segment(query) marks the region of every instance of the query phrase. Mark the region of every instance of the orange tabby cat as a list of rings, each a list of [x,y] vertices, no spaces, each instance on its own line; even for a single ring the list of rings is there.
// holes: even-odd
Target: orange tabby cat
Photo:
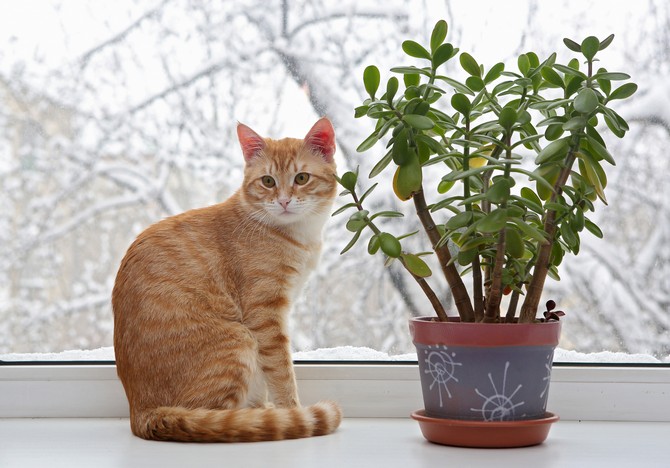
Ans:
[[[300,407],[287,334],[287,315],[292,302],[319,257],[322,230],[336,193],[333,126],[324,117],[311,128],[304,140],[286,138],[281,140],[263,139],[248,127],[239,123],[237,131],[246,163],[242,187],[224,203],[167,218],[141,233],[125,255],[116,278],[112,300],[114,315],[114,345],[118,374],[124,386],[130,405],[131,428],[134,434],[145,439],[188,441],[258,441],[307,437],[332,433],[342,420],[338,405],[324,401],[308,407]]]

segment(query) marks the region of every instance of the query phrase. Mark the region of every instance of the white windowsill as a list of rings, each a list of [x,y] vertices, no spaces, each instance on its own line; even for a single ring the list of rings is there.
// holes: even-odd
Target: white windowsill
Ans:
[[[493,466],[497,468],[525,466],[568,467],[630,466],[653,467],[667,466],[667,435],[670,431],[670,367],[556,367],[553,371],[548,408],[563,418],[551,428],[548,441],[539,446],[521,449],[489,450],[462,449],[431,444],[423,440],[417,423],[407,416],[422,405],[417,365],[394,365],[298,364],[296,370],[302,400],[305,404],[321,399],[335,399],[341,403],[346,417],[336,434],[311,439],[253,444],[188,444],[145,441],[132,436],[127,418],[128,410],[124,392],[113,365],[22,365],[0,366],[0,468],[61,467],[175,467],[200,466],[322,468],[336,467]]]
[[[409,419],[385,418],[345,419],[337,432],[331,435],[307,439],[249,444],[192,444],[144,441],[131,435],[127,419],[0,419],[0,465],[4,468],[112,468],[184,467],[305,468],[365,468],[460,467],[582,467],[667,467],[667,435],[670,431],[670,423],[560,421],[552,427],[548,440],[543,445],[519,449],[482,450],[438,446],[424,441],[416,422]]]

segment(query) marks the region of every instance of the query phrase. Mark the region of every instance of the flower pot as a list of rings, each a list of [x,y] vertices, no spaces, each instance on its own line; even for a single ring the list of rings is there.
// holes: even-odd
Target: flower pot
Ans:
[[[559,341],[561,324],[557,321],[526,324],[500,324],[462,323],[456,318],[448,322],[439,322],[432,318],[410,318],[410,330],[417,352],[425,409],[419,420],[423,428],[432,421],[432,433],[447,421],[450,427],[459,426],[458,430],[476,433],[480,427],[496,427],[484,423],[505,423],[506,432],[520,432],[521,422],[528,421],[537,429],[542,426],[538,421],[554,422],[557,418],[548,416],[546,408],[554,350]],[[526,438],[517,445],[513,443],[504,446],[519,446],[540,443],[547,437]],[[488,437],[480,438],[482,445],[457,443],[453,445],[482,446],[500,446],[487,444]],[[434,442],[448,443],[441,439]]]

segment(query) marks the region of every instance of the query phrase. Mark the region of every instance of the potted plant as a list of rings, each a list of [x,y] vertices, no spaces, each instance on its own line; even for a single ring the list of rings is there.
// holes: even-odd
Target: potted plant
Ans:
[[[398,66],[382,88],[379,69],[371,65],[364,70],[363,84],[369,97],[355,111],[356,118],[366,116],[376,121],[375,131],[358,146],[359,153],[382,145],[386,149],[368,177],[373,178],[385,171],[393,171],[392,188],[399,199],[412,204],[431,248],[422,252],[408,251],[406,238],[417,233],[389,233],[390,219],[404,214],[393,210],[370,213],[365,202],[377,183],[361,193],[359,171],[344,173],[338,180],[351,200],[333,214],[349,212],[345,227],[355,235],[341,253],[347,252],[366,232],[368,253],[385,255],[387,262],[398,261],[426,295],[437,316],[410,319],[410,328],[417,350],[426,409],[412,415],[420,421],[425,437],[435,442],[471,446],[518,446],[542,443],[556,417],[545,410],[554,348],[559,342],[561,313],[550,300],[542,317],[537,316],[546,276],[558,279],[557,269],[566,253],[579,254],[581,236],[587,232],[602,238],[602,232],[587,216],[599,201],[605,204],[606,166],[616,164],[601,133],[605,125],[615,137],[623,137],[628,129],[626,121],[610,107],[613,102],[630,97],[638,88],[625,73],[607,71],[598,64],[597,54],[611,44],[613,35],[601,40],[590,35],[580,43],[564,38],[565,46],[579,56],[562,65],[554,52],[542,61],[534,51],[518,56],[516,71],[507,71],[502,61],[488,68],[446,41],[447,23],[441,20],[434,26],[428,48],[408,39],[401,46],[406,55],[419,60],[419,66]],[[433,271],[424,257],[434,254],[448,284],[458,316],[450,317],[445,302],[428,283]],[[444,73],[446,63],[456,58],[468,77],[462,82]],[[470,276],[471,285],[466,287],[465,276]]]

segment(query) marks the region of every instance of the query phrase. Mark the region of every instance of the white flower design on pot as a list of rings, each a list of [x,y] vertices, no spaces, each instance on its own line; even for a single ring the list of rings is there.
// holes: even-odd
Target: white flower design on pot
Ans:
[[[502,421],[512,419],[515,413],[515,409],[525,404],[522,402],[515,403],[513,399],[517,392],[523,387],[520,383],[511,394],[507,395],[507,372],[511,362],[506,362],[502,380],[502,385],[499,391],[494,381],[491,373],[487,374],[492,387],[493,393],[489,396],[482,393],[479,389],[475,388],[475,392],[484,399],[483,403],[481,408],[471,408],[472,411],[481,413],[483,420],[488,421]]]
[[[428,349],[423,352],[426,355],[425,362],[427,366],[423,373],[430,374],[434,381],[430,385],[430,390],[437,386],[439,394],[439,401],[440,407],[443,407],[443,399],[442,394],[444,390],[449,398],[451,398],[451,393],[448,387],[450,381],[459,382],[455,374],[456,367],[463,363],[455,362],[453,358],[457,355],[453,352],[449,353],[447,347],[436,346],[435,350]]]

